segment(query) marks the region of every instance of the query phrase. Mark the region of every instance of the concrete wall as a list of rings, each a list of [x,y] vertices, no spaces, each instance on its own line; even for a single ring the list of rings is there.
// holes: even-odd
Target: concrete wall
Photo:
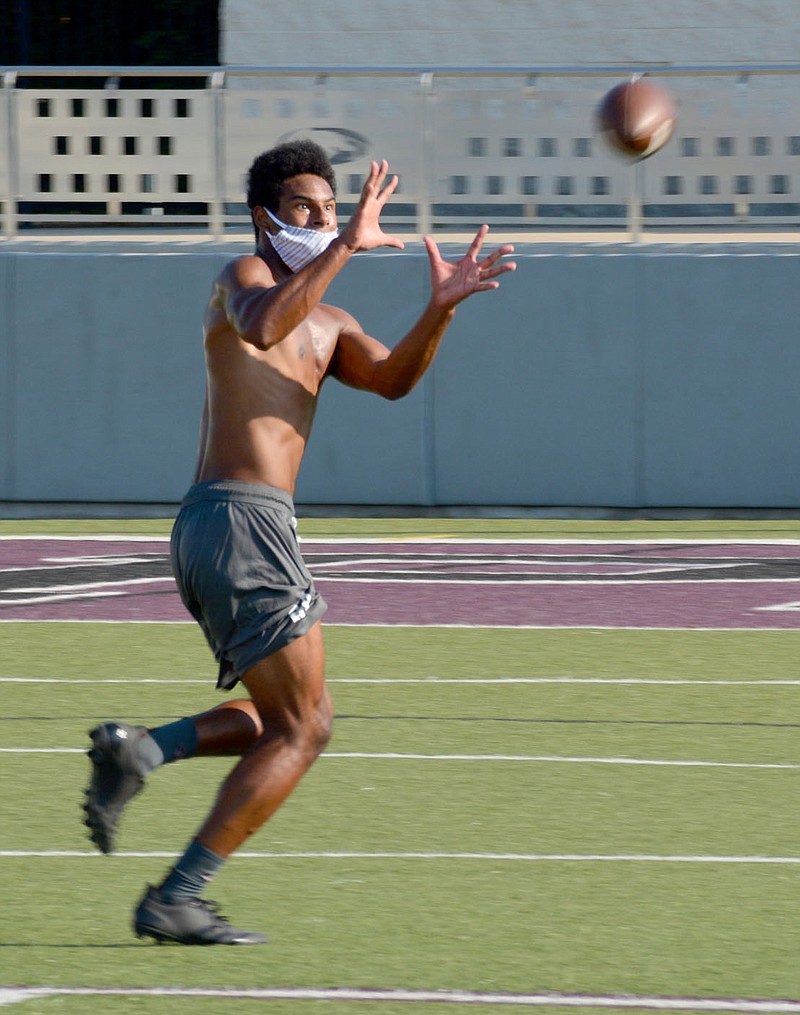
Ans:
[[[17,253],[0,255],[0,290],[4,293],[5,325],[2,337],[2,358],[7,366],[0,378],[0,401],[5,419],[0,458],[0,500],[170,501],[179,497],[190,473],[196,438],[198,403],[204,390],[199,318],[218,259],[194,256]]]
[[[519,269],[498,292],[477,296],[460,308],[432,370],[408,399],[394,404],[327,382],[296,496],[299,503],[665,507],[797,507],[800,503],[800,400],[797,396],[800,255],[787,246],[678,247],[578,245],[519,246]],[[173,253],[0,252],[0,415],[0,501],[174,502],[191,479],[203,382],[200,318],[211,280],[230,252],[215,250]],[[360,255],[333,284],[327,298],[354,313],[365,329],[391,344],[411,325],[427,294],[427,260],[418,245],[403,252]]]
[[[340,0],[322,5],[316,0],[295,0],[290,4],[266,4],[261,0],[223,0],[221,7],[221,61],[230,65],[331,66],[424,66],[441,68],[459,66],[536,66],[658,63],[677,64],[795,62],[800,48],[800,10],[797,0],[618,0],[458,0]]]

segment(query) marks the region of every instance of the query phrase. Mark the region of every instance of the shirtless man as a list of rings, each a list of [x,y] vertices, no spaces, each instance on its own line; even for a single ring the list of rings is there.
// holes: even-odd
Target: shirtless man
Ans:
[[[327,608],[301,558],[295,536],[292,497],[322,383],[328,377],[393,400],[408,394],[427,370],[458,304],[474,293],[497,288],[499,275],[516,267],[502,258],[514,250],[509,244],[480,257],[487,226],[481,227],[463,259],[445,262],[432,239],[425,238],[432,282],[429,302],[407,335],[391,350],[365,333],[347,312],[321,302],[329,284],[355,253],[382,247],[403,248],[401,239],[383,233],[379,215],[398,184],[385,162],[373,163],[354,214],[338,235],[333,171],[322,149],[309,142],[293,142],[263,153],[251,166],[247,193],[256,235],[256,252],[229,262],[214,283],[204,322],[207,385],[195,482],[183,501],[171,538],[173,565],[182,599],[201,626],[219,663],[218,686],[227,690],[240,681],[250,697],[227,701],[211,710],[155,729],[108,722],[90,732],[92,772],[84,807],[91,838],[102,852],[112,852],[122,808],[143,786],[144,777],[160,765],[194,755],[231,755],[240,759],[222,785],[208,818],[160,886],[148,888],[133,917],[136,935],[189,944],[247,944],[267,941],[263,934],[235,929],[199,895],[228,857],[277,810],[328,743],[333,710],[325,682],[321,618]]]

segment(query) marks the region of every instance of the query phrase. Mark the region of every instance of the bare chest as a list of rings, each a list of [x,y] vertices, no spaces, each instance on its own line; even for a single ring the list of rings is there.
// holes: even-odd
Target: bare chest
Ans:
[[[322,308],[316,308],[286,341],[286,350],[289,355],[294,357],[305,373],[314,372],[320,382],[325,374],[336,347],[337,336],[336,321]]]

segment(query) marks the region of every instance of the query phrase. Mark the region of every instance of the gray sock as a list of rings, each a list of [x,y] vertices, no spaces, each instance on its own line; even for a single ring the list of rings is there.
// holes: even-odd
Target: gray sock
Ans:
[[[173,903],[200,896],[207,883],[213,878],[223,864],[225,860],[194,839],[190,844],[182,857],[168,875],[157,891],[165,902]]]
[[[198,739],[196,727],[192,717],[182,719],[148,731],[148,735],[142,737],[138,746],[138,756],[145,775],[161,765],[190,757],[196,752]]]

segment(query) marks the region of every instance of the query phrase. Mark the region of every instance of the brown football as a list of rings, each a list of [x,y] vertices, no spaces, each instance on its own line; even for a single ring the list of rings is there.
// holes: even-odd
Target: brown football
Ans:
[[[665,88],[646,78],[642,77],[618,84],[605,95],[597,109],[597,127],[615,150],[637,159],[643,159],[655,153],[667,143],[673,132],[677,116],[675,103],[671,95]]]

